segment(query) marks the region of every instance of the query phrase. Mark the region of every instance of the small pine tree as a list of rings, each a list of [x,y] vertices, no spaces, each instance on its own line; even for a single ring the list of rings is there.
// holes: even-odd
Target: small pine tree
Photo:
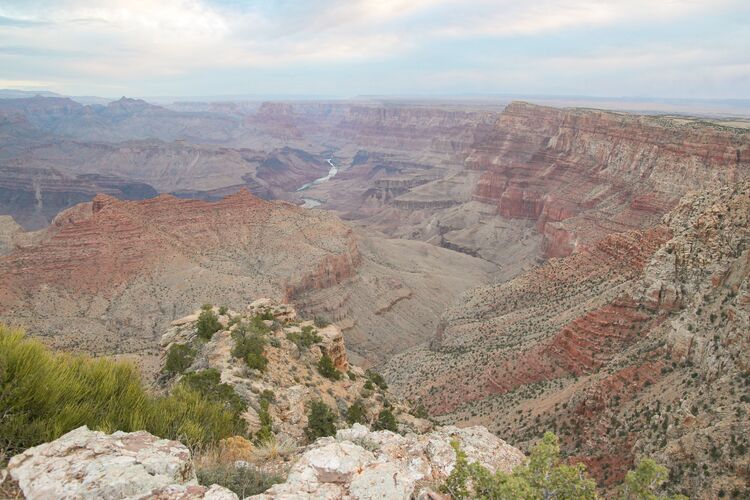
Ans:
[[[211,309],[206,309],[204,308],[200,314],[196,324],[198,336],[205,340],[209,340],[212,338],[213,334],[220,330],[222,326],[219,322],[217,317]]]
[[[332,360],[328,355],[324,354],[318,362],[317,367],[320,374],[329,379],[334,380],[338,380],[341,378],[341,374],[336,368]]]
[[[393,432],[397,432],[398,426],[395,417],[390,409],[391,408],[384,408],[379,412],[377,420],[373,423],[373,430],[388,430]]]
[[[168,351],[164,371],[170,374],[175,374],[184,372],[192,363],[195,357],[196,351],[188,345],[180,344],[173,344]]]
[[[635,470],[629,471],[626,475],[625,481],[621,488],[621,498],[624,500],[663,500],[672,499],[677,500],[686,498],[680,495],[674,496],[661,496],[656,493],[661,486],[668,480],[668,473],[666,467],[660,465],[651,459],[645,458],[639,462]]]
[[[380,374],[370,368],[366,373],[366,374],[370,380],[382,390],[387,390],[388,386],[384,378]]]
[[[310,403],[310,408],[308,414],[308,423],[305,429],[305,434],[311,443],[320,437],[333,436],[336,431],[336,417],[331,409],[321,400],[315,400]]]
[[[356,401],[348,408],[346,417],[347,421],[350,425],[357,423],[363,424],[367,422],[366,421],[365,411],[361,401]]]

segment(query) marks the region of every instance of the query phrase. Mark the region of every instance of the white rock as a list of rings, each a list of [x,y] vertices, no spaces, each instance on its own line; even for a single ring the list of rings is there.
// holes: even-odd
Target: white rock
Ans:
[[[449,442],[454,439],[459,441],[470,462],[478,461],[493,471],[500,470],[509,472],[525,459],[523,453],[498,438],[483,427],[458,428],[445,426],[425,435],[409,434],[404,436],[388,431],[373,432],[356,423],[352,428],[339,430],[335,438],[321,438],[309,447],[292,468],[286,483],[274,486],[262,495],[250,498],[269,500],[296,498],[381,499],[407,499],[419,494],[423,498],[441,498],[437,493],[425,490],[414,491],[419,481],[442,482],[455,466],[455,453]]]
[[[353,478],[349,486],[349,492],[352,497],[361,500],[392,499],[409,498],[415,486],[415,481],[411,475],[403,471],[400,467],[393,463],[377,463],[367,468]]]
[[[8,468],[12,477],[17,481],[26,498],[30,500],[58,498],[75,499],[117,499],[151,492],[156,489],[176,484],[190,485],[197,483],[189,450],[179,442],[161,439],[142,431],[130,433],[116,432],[111,435],[90,430],[84,426],[67,433],[55,441],[31,448],[11,459]]]
[[[137,495],[129,497],[125,500],[238,500],[238,496],[230,490],[218,485],[214,485],[208,487],[197,485],[171,485],[166,487],[155,489],[143,495]]]

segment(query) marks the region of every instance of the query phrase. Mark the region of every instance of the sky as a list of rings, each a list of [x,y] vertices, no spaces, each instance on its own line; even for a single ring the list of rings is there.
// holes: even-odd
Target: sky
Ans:
[[[147,96],[288,95],[344,97],[371,95],[438,96],[443,95],[530,94],[680,98],[750,99],[750,0],[198,0],[0,0],[0,88],[50,90],[68,95]]]

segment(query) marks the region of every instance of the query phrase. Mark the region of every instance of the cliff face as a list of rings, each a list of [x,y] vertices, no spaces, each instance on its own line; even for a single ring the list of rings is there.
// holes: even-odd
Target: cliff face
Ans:
[[[0,259],[0,315],[6,322],[26,324],[32,333],[43,334],[57,327],[61,331],[50,341],[62,347],[85,347],[94,352],[108,351],[135,352],[148,348],[163,323],[207,300],[229,305],[246,300],[248,294],[262,293],[278,299],[284,298],[285,291],[323,288],[338,283],[354,273],[361,259],[352,232],[335,217],[319,211],[306,210],[281,202],[266,202],[243,191],[217,202],[178,199],[167,195],[140,202],[122,201],[100,194],[92,203],[75,207],[57,217],[42,242],[19,249]]]
[[[568,255],[580,245],[588,245],[610,232],[651,226],[689,190],[709,188],[746,179],[750,171],[750,134],[707,124],[696,123],[682,124],[668,118],[646,117],[591,110],[558,109],[514,102],[505,109],[490,132],[478,138],[465,162],[466,168],[483,172],[474,192],[475,199],[495,205],[501,217],[534,219],[545,238],[543,249],[548,257]]]
[[[27,229],[38,229],[44,227],[61,211],[73,205],[91,200],[96,194],[101,193],[127,200],[140,200],[156,196],[157,192],[152,186],[115,176],[92,174],[69,175],[53,168],[36,168],[25,166],[0,166],[0,213],[11,214],[15,220]]]
[[[473,290],[444,316],[442,327],[429,347],[414,349],[389,361],[385,370],[397,391],[419,397],[447,422],[483,423],[498,432],[529,441],[550,428],[562,436],[565,449],[574,459],[586,461],[602,485],[616,484],[640,456],[655,456],[670,467],[670,489],[696,497],[717,497],[720,490],[747,494],[747,413],[750,409],[747,383],[749,314],[750,182],[744,181],[731,186],[687,196],[654,228],[613,234],[563,259],[553,259],[507,283]],[[701,471],[694,464],[707,464]]]

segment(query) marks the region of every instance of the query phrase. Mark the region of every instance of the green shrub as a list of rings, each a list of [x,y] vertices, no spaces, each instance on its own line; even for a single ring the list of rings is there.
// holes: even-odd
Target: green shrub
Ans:
[[[414,407],[411,413],[414,416],[418,418],[427,419],[429,418],[429,414],[424,404],[420,403]]]
[[[371,369],[366,370],[366,374],[370,380],[382,390],[386,390],[388,387],[386,382],[382,376],[378,373]]]
[[[145,430],[161,437],[181,440],[190,446],[201,446],[244,431],[244,424],[233,411],[224,405],[208,399],[186,385],[180,383],[168,397],[149,396],[144,390],[137,370],[132,364],[51,352],[38,341],[26,339],[21,332],[0,326],[0,416],[0,450],[10,456],[32,446],[53,440],[82,425],[108,432]]]
[[[442,492],[450,494],[453,499],[479,498],[484,499],[538,499],[547,498],[570,499],[596,499],[596,483],[587,476],[584,464],[568,465],[561,463],[559,441],[553,433],[547,432],[541,441],[533,449],[527,463],[518,467],[510,474],[499,471],[493,474],[479,463],[468,463],[465,453],[461,450],[457,441],[451,443],[456,453],[456,466],[440,488]]]
[[[267,320],[271,321],[275,319],[273,312],[271,309],[263,309],[265,310],[254,317],[262,321],[263,320]]]
[[[219,309],[219,315],[226,315],[228,311],[228,307],[226,306],[221,306]]]
[[[320,316],[315,316],[314,319],[314,325],[318,328],[324,328],[330,325],[332,323],[325,318],[326,317]]]
[[[233,491],[241,498],[245,498],[262,493],[275,484],[282,483],[284,480],[280,475],[263,472],[254,467],[235,467],[233,462],[224,464],[216,464],[209,467],[201,468],[197,469],[197,477],[200,484],[206,486],[210,486],[214,484],[218,484]]]
[[[168,351],[164,370],[170,374],[176,374],[184,372],[193,362],[196,354],[196,350],[187,345],[181,344],[173,344]]]
[[[322,341],[322,338],[318,335],[316,330],[311,326],[302,327],[301,332],[287,332],[287,339],[296,344],[300,350],[309,348],[313,345]]]
[[[264,350],[266,343],[265,333],[260,332],[252,325],[246,328],[241,325],[232,334],[235,345],[232,351],[232,355],[237,358],[245,360],[249,368],[265,371],[268,361],[264,354]]]
[[[315,441],[318,437],[333,436],[336,431],[335,423],[337,419],[331,408],[326,405],[322,400],[315,400],[310,403],[310,408],[308,414],[308,423],[305,429],[305,433],[310,442]]]
[[[214,333],[220,330],[222,327],[218,320],[218,318],[211,309],[205,309],[205,307],[198,317],[196,328],[198,336],[206,340],[210,340]]]
[[[355,423],[366,424],[366,417],[364,408],[361,401],[357,401],[348,407],[346,418],[347,422],[351,425]]]
[[[220,382],[220,374],[218,370],[212,368],[186,374],[179,383],[202,395],[205,399],[219,404],[238,415],[246,409],[246,404],[230,385]]]
[[[266,397],[261,396],[260,401],[260,408],[258,413],[261,426],[259,430],[256,432],[255,439],[256,446],[257,445],[270,441],[274,436],[272,430],[272,418],[269,412],[270,400]]]
[[[338,380],[341,378],[341,374],[336,368],[332,360],[328,355],[324,354],[317,363],[317,367],[320,374],[325,377],[332,380]]]
[[[381,430],[388,430],[393,432],[397,432],[398,428],[396,420],[390,408],[384,408],[379,412],[377,420],[373,424],[372,428],[376,431]]]
[[[626,475],[625,481],[621,488],[621,498],[624,500],[639,500],[644,499],[651,500],[682,499],[687,498],[680,495],[672,496],[662,496],[657,494],[658,489],[668,480],[668,473],[666,467],[660,465],[651,459],[646,458],[640,461],[635,470],[629,471]]]
[[[374,386],[371,380],[367,380],[363,386],[364,389],[370,391],[374,390]]]

